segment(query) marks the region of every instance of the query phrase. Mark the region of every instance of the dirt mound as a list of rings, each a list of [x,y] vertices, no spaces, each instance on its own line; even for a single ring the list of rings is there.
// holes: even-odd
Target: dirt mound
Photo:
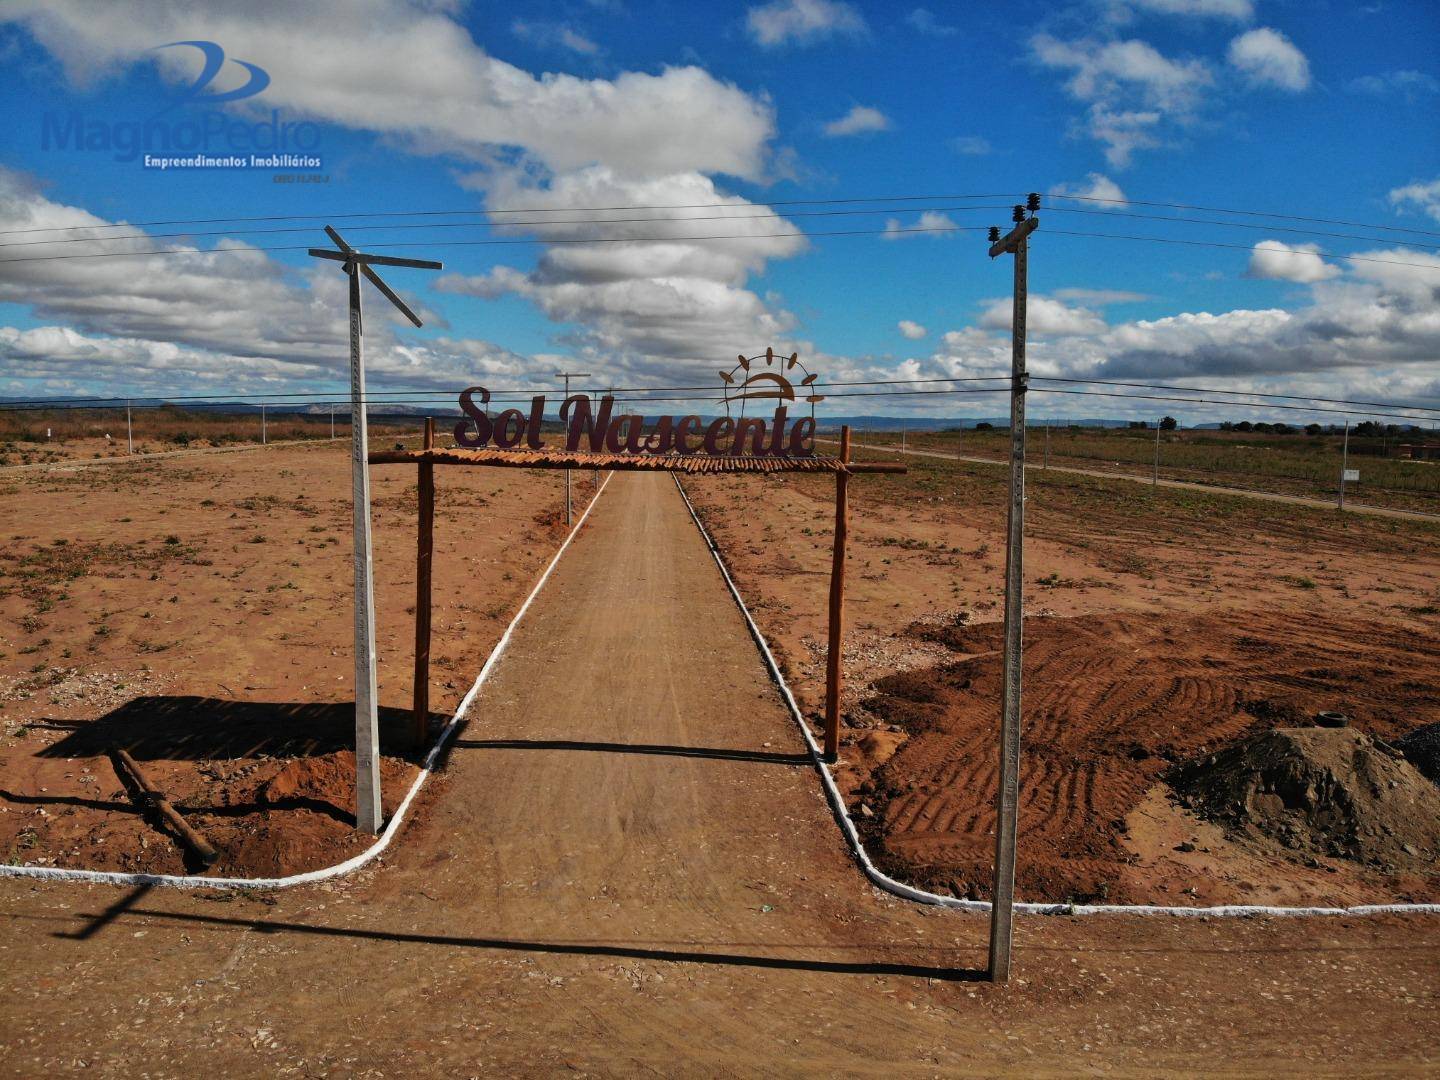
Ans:
[[[1242,833],[1271,840],[1301,855],[1329,855],[1356,860],[1388,872],[1431,870],[1440,845],[1440,791],[1393,747],[1355,730],[1313,727],[1277,729],[1251,736],[1228,748],[1174,770],[1168,779],[1191,808]]]
[[[342,751],[317,757],[296,759],[287,762],[278,772],[259,787],[256,794],[256,801],[263,804],[282,804],[299,800],[317,800],[344,807],[352,800],[355,780],[355,760],[353,751]]]
[[[1434,783],[1440,786],[1440,722],[1418,729],[1393,743],[1419,771]]]
[[[1139,864],[1130,846],[1127,819],[1171,769],[1260,732],[1307,723],[1320,711],[1339,710],[1351,717],[1351,729],[1392,742],[1418,725],[1440,720],[1440,684],[1414,673],[1440,668],[1440,645],[1362,620],[1247,611],[1162,619],[1136,614],[1026,618],[1018,892],[1024,899],[1172,902],[1162,865]],[[994,626],[916,626],[909,634],[947,641],[960,654],[955,661],[877,679],[861,710],[865,727],[899,727],[909,738],[883,761],[862,752],[863,731],[849,735],[845,759],[860,779],[850,795],[869,848],[886,870],[908,881],[961,895],[987,897],[993,871],[995,795],[998,783],[996,742],[1002,663]],[[1236,874],[1211,889],[1216,903],[1269,900],[1269,879],[1289,880],[1295,861],[1284,849],[1270,845],[1261,859],[1270,869]],[[1360,902],[1393,898],[1397,888],[1372,868],[1340,860],[1326,893]]]

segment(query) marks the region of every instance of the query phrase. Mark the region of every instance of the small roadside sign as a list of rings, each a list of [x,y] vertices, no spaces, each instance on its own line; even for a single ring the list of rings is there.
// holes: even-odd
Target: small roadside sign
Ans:
[[[1357,469],[1345,469],[1343,472],[1343,480],[1348,483],[1359,482],[1360,478],[1360,471]]]

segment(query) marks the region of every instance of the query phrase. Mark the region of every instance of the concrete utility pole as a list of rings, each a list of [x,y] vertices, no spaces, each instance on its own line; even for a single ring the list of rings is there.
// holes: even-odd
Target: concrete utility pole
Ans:
[[[330,440],[333,441],[335,437],[335,409],[333,403],[330,408]]]
[[[1012,367],[1010,426],[1011,443],[1004,621],[1003,688],[1001,708],[999,789],[997,799],[996,848],[988,965],[991,982],[1008,982],[1011,966],[1021,730],[1021,664],[1023,645],[1023,547],[1025,483],[1025,397],[1028,387],[1025,356],[1027,304],[1028,236],[1038,228],[1039,195],[1031,193],[1025,206],[1015,205],[1013,212],[1014,227],[1003,239],[995,227],[991,227],[989,257],[1013,254]]]
[[[1050,422],[1047,418],[1045,425],[1045,439],[1044,450],[1043,469],[1048,470],[1050,451]]]
[[[567,526],[572,524],[572,470],[568,467],[564,470],[565,476],[565,518]],[[570,396],[570,378],[578,379],[591,377],[589,373],[580,373],[560,372],[555,376],[563,379],[565,384],[564,397],[567,401]]]
[[[357,830],[374,834],[380,831],[382,814],[380,785],[373,572],[371,549],[370,490],[368,463],[368,432],[362,347],[362,310],[360,285],[362,274],[418,328],[423,323],[370,266],[379,265],[442,270],[441,262],[367,254],[352,249],[330,225],[324,229],[339,250],[309,249],[309,255],[342,263],[349,280],[350,363],[352,426],[352,512],[354,543],[354,602]]]
[[[262,431],[262,445],[267,445],[267,440],[266,411],[266,407],[263,403],[261,407]]]
[[[126,411],[127,429],[127,453],[133,456],[133,438],[131,402],[127,401]]]
[[[1161,422],[1157,421],[1156,426],[1152,472],[1152,490],[1158,487],[1158,470],[1160,450]]]
[[[1338,509],[1343,510],[1344,506],[1345,485],[1348,468],[1348,437],[1349,423],[1347,419],[1345,426],[1342,447],[1342,467],[1340,478],[1338,500]]]

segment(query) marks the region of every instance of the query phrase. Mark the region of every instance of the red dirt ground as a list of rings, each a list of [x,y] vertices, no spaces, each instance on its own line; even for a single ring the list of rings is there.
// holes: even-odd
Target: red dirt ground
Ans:
[[[368,845],[354,830],[349,443],[339,442],[86,467],[18,472],[0,478],[9,515],[0,549],[0,859],[44,865],[171,873],[199,870],[160,823],[140,813],[116,773],[108,752],[122,746],[223,856],[211,874],[270,877],[330,865]],[[438,471],[431,694],[432,722],[448,717],[564,531],[560,475],[451,469]],[[390,814],[415,774],[419,757],[410,734],[415,560],[416,470],[400,466],[372,470],[384,810]]]
[[[1252,845],[1177,804],[1161,776],[1173,764],[1262,728],[1305,722],[1320,709],[1347,712],[1362,729],[1391,738],[1440,719],[1440,528],[1422,523],[1362,521],[1323,511],[1055,474],[1032,476],[1027,502],[1024,783],[1019,890],[1022,899],[1183,903],[1354,903],[1440,896],[1440,881]],[[839,782],[874,853],[896,876],[960,895],[986,896],[992,866],[1004,508],[1004,477],[985,467],[916,459],[907,477],[862,476],[853,481]],[[822,704],[834,484],[804,476],[769,482],[726,476],[686,484],[812,723]]]
[[[1027,625],[1020,830],[1024,852],[1017,888],[1026,897],[1124,902],[1182,901],[1169,891],[1173,879],[1182,878],[1193,902],[1225,903],[1256,892],[1254,853],[1234,867],[1216,855],[1207,875],[1168,858],[1170,851],[1145,852],[1160,865],[1142,870],[1128,821],[1174,764],[1200,757],[1253,731],[1308,722],[1320,710],[1341,709],[1358,729],[1391,740],[1440,714],[1440,686],[1414,674],[1440,667],[1440,641],[1398,639],[1390,626],[1353,620],[1299,620],[1283,614],[1255,612],[1239,616],[1189,616],[1162,622],[1126,614],[1030,619]],[[921,638],[939,639],[966,658],[880,678],[862,708],[911,736],[857,790],[877,816],[864,820],[876,857],[904,877],[964,895],[988,897],[993,854],[997,765],[993,716],[1001,685],[1000,630],[993,622],[972,629],[921,625],[912,629]],[[1316,896],[1334,903],[1440,899],[1440,875],[1389,874],[1339,858],[1301,860],[1271,853],[1266,881],[1306,879]]]

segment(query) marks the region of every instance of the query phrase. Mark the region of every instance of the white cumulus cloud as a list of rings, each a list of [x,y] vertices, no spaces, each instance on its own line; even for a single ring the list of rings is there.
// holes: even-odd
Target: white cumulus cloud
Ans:
[[[1262,27],[1243,33],[1232,40],[1227,51],[1228,62],[1254,85],[1273,87],[1290,92],[1300,92],[1309,87],[1311,80],[1308,59],[1283,33],[1268,27]]]
[[[909,320],[900,320],[897,325],[902,336],[911,340],[918,340],[924,338],[927,333],[927,328],[916,322]]]
[[[790,43],[805,45],[827,38],[839,36],[856,36],[866,33],[866,22],[855,5],[840,0],[771,0],[773,2],[748,9],[746,23],[751,37],[762,46],[773,47]]]
[[[1339,276],[1340,269],[1324,261],[1316,244],[1289,245],[1277,240],[1265,240],[1255,244],[1250,258],[1247,272],[1249,276],[1263,279],[1282,280],[1307,284]]]
[[[873,107],[856,105],[852,107],[846,115],[823,125],[823,133],[829,137],[842,137],[888,130],[892,125],[891,121],[883,112]]]
[[[1440,221],[1440,178],[1427,182],[1417,182],[1393,189],[1387,195],[1388,202],[1398,210],[1412,209],[1424,213],[1436,221]]]
[[[1088,105],[1082,129],[1105,146],[1107,162],[1114,168],[1128,167],[1136,151],[1161,146],[1161,124],[1167,121],[1182,125],[1191,124],[1215,78],[1205,60],[1168,58],[1150,44],[1138,39],[1109,39],[1094,37],[1064,40],[1042,32],[1030,38],[1031,57],[1043,67],[1070,73],[1064,89],[1076,100]]]
[[[1026,325],[1028,333],[1058,337],[1097,335],[1108,329],[1104,318],[1089,308],[1069,305],[1058,299],[1032,294],[1027,300]],[[1009,330],[1012,324],[1013,307],[1011,298],[1000,298],[987,302],[979,321],[980,328]]]
[[[1128,205],[1125,194],[1117,183],[1106,176],[1097,172],[1090,172],[1083,183],[1071,184],[1063,183],[1051,186],[1049,194],[1059,196],[1070,196],[1090,200],[1099,200],[1107,203],[1121,206]]]
[[[1252,18],[1254,13],[1252,0],[1128,0],[1134,7],[1156,13],[1170,15],[1220,18],[1243,22]]]
[[[265,68],[272,80],[263,97],[267,107],[283,106],[342,126],[385,134],[415,149],[490,161],[498,148],[519,148],[537,162],[557,172],[601,163],[632,174],[695,170],[762,179],[775,120],[770,104],[694,66],[664,67],[657,73],[624,70],[611,79],[589,79],[554,73],[536,75],[488,54],[440,4],[417,8],[400,0],[323,1],[301,5],[216,5],[205,14],[206,36],[224,42],[227,52]],[[128,66],[158,64],[167,78],[194,80],[200,58],[187,49],[154,51],[156,43],[193,38],[194,18],[182,6],[118,0],[99,6],[79,0],[17,0],[0,9],[0,21],[21,22],[60,62],[76,84]]]
[[[892,241],[926,236],[937,237],[947,237],[952,235],[957,226],[953,219],[940,211],[924,211],[911,223],[904,223],[898,218],[887,218],[881,240]]]

